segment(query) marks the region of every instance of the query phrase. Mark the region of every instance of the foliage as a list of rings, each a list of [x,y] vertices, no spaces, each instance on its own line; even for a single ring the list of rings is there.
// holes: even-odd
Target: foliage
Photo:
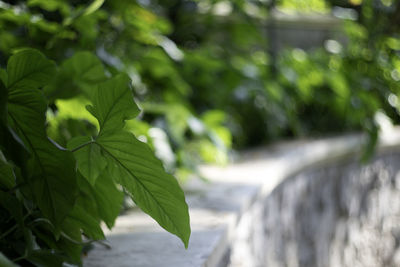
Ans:
[[[1,203],[16,203],[12,211],[4,205],[3,213],[16,218],[1,224],[2,230],[13,229],[5,238],[15,238],[11,243],[18,245],[2,253],[13,259],[25,254],[24,260],[39,264],[42,259],[49,259],[49,251],[35,252],[37,243],[41,249],[55,248],[61,256],[78,261],[78,227],[91,239],[102,239],[101,229],[87,226],[103,221],[110,227],[118,213],[124,189],[142,209],[154,216],[165,229],[178,235],[186,242],[188,237],[187,220],[173,221],[162,212],[173,212],[178,217],[186,217],[182,193],[172,194],[177,187],[175,180],[164,172],[160,164],[151,154],[145,143],[152,149],[167,171],[174,174],[182,181],[195,173],[199,162],[227,163],[230,147],[243,148],[282,138],[323,135],[362,129],[370,133],[372,145],[376,140],[378,127],[373,116],[378,112],[384,113],[395,123],[399,123],[400,60],[399,24],[400,2],[387,0],[328,0],[298,1],[286,0],[266,1],[184,0],[114,1],[9,0],[0,2],[0,74],[2,80],[0,108],[3,116],[1,168],[2,177],[14,177],[14,181],[4,179],[3,190],[8,194]],[[333,8],[351,14],[343,23],[347,41],[341,43],[332,39],[323,47],[306,51],[297,48],[282,50],[275,55],[269,53],[272,47],[264,26],[271,18],[268,12],[275,5],[280,10],[287,8],[303,12],[331,12]],[[34,79],[13,85],[16,73],[11,73],[11,85],[18,88],[35,87],[21,94],[9,93],[10,72],[5,70],[7,63],[27,52],[36,56],[35,63],[26,66],[40,66],[43,73]],[[66,162],[62,170],[74,179],[61,179],[70,193],[50,194],[43,184],[59,187],[53,178],[61,173],[46,165],[38,169],[40,157],[48,158],[48,162],[54,165],[61,159]],[[181,204],[180,211],[165,203],[160,205],[149,194],[152,190],[159,196]],[[128,83],[132,85],[135,99],[142,111],[139,115],[135,103],[130,100]],[[148,178],[149,172],[169,184],[154,184]],[[45,178],[31,181],[29,187],[18,184],[32,176]],[[55,61],[57,67],[39,53],[23,49],[27,47],[34,48]],[[45,203],[73,208],[56,211]],[[27,145],[28,140],[21,132],[32,134],[35,142]],[[32,240],[33,247],[21,247],[21,240]],[[30,127],[20,128],[30,118],[37,118]],[[24,94],[37,102],[24,103]],[[17,229],[29,229],[21,232],[11,227],[17,222]],[[110,109],[110,116],[106,116],[103,109]],[[16,121],[4,117],[10,113]],[[160,191],[163,187],[170,188],[168,192]],[[43,194],[51,199],[37,198]],[[88,210],[84,215],[80,206]]]
[[[171,31],[171,23],[164,17],[158,14],[156,6],[145,6],[134,1],[93,1],[93,5],[88,5],[86,1],[14,1],[10,4],[3,3],[0,8],[0,62],[5,62],[15,49],[28,45],[38,49],[59,63],[62,69],[56,80],[45,91],[56,116],[52,116],[56,121],[50,120],[49,135],[64,146],[77,127],[76,118],[87,120],[84,109],[82,114],[66,111],[84,105],[75,99],[81,93],[80,87],[105,78],[94,76],[99,73],[89,66],[99,66],[99,59],[104,63],[106,72],[113,73],[122,71],[128,74],[132,80],[135,96],[141,102],[142,112],[139,123],[128,123],[129,130],[153,147],[158,155],[167,148],[171,156],[162,158],[164,165],[183,179],[196,170],[197,162],[211,162],[226,163],[230,140],[230,135],[219,136],[217,128],[223,127],[224,121],[215,126],[205,125],[201,115],[193,109],[189,99],[193,88],[180,76],[178,66],[184,57],[182,52],[168,36]],[[98,58],[87,59],[88,65],[81,65],[79,57],[73,55],[85,51],[94,51]],[[199,143],[206,145],[209,149],[201,151],[192,150]],[[151,132],[159,132],[167,138],[153,137]],[[203,130],[197,131],[193,127],[200,124]],[[92,120],[85,127],[97,124]],[[87,52],[85,57],[91,57]]]
[[[182,74],[185,80],[190,81],[196,89],[191,100],[198,110],[218,107],[229,115],[230,126],[236,147],[254,145],[280,138],[299,136],[314,136],[363,129],[371,133],[370,138],[376,137],[377,126],[373,115],[380,110],[392,119],[394,123],[398,123],[398,95],[400,90],[397,76],[399,55],[396,45],[398,38],[398,15],[399,6],[397,2],[385,5],[380,0],[363,2],[362,6],[353,6],[346,1],[326,1],[325,7],[340,5],[346,8],[353,8],[351,13],[359,16],[357,21],[343,20],[343,27],[348,40],[344,44],[330,39],[324,47],[305,51],[298,49],[282,49],[274,59],[264,49],[269,44],[259,20],[268,18],[261,12],[251,12],[248,3],[233,2],[225,15],[215,15],[215,8],[220,2],[208,8],[208,14],[199,5],[197,18],[206,17],[202,23],[207,25],[206,37],[197,41],[197,46],[186,48],[186,59],[183,63]],[[187,44],[192,36],[202,36],[202,32],[196,33],[196,27],[191,27],[193,32],[184,37],[180,31],[179,43]],[[277,6],[281,8],[291,1],[276,1]],[[311,11],[319,6],[307,1]],[[252,7],[257,7],[255,0]]]
[[[68,141],[68,150],[48,138],[46,131],[46,118],[47,104],[45,93],[52,92],[52,81],[57,81],[71,66],[68,60],[58,72],[54,63],[35,50],[25,48],[9,58],[6,70],[2,70],[2,81],[0,85],[2,91],[0,154],[1,158],[0,203],[1,250],[4,255],[21,265],[29,264],[51,266],[61,266],[64,261],[79,265],[83,246],[94,240],[105,239],[99,223],[103,220],[110,229],[121,209],[124,189],[140,208],[151,216],[165,229],[181,238],[187,248],[190,232],[188,209],[183,193],[174,177],[164,171],[161,163],[147,145],[137,140],[134,135],[124,128],[126,120],[132,120],[139,114],[139,110],[133,99],[129,78],[121,73],[105,79],[101,62],[96,61],[94,56],[86,53],[76,54],[74,59],[79,59],[81,63],[79,67],[90,66],[92,77],[103,77],[104,81],[88,83],[89,77],[77,72],[76,75],[86,82],[82,88],[87,110],[98,122],[98,131],[86,131],[87,136],[76,136]],[[77,119],[76,127],[82,126]],[[84,131],[78,130],[78,134]]]
[[[279,9],[295,11],[296,12],[305,12],[310,13],[308,12],[328,13],[329,11],[329,5],[327,1],[321,0],[310,0],[306,1],[290,0],[278,0],[277,5]]]

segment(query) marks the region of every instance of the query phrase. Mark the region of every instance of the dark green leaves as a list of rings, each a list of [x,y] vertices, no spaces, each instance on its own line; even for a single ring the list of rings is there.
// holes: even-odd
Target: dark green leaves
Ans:
[[[8,163],[3,154],[1,150],[0,151],[0,187],[6,188],[7,189],[11,189],[14,185],[15,187],[15,177],[12,166]]]
[[[34,50],[25,50],[11,57],[7,66],[8,80],[8,121],[27,149],[31,153],[30,174],[25,182],[29,184],[32,195],[35,197],[37,204],[45,216],[58,227],[73,207],[77,193],[76,180],[74,168],[74,161],[72,153],[58,147],[50,141],[47,137],[45,129],[45,114],[47,107],[46,101],[43,94],[39,88],[45,85],[52,77],[56,68],[53,63],[45,58],[42,54]]]
[[[100,61],[93,53],[87,52],[78,52],[68,59],[64,61],[55,77],[48,86],[44,88],[45,95],[52,101],[57,98],[68,98],[76,95],[82,91],[86,94],[90,93],[92,87],[98,83],[106,79],[104,68]]]
[[[160,161],[155,157],[147,145],[138,141],[130,132],[124,130],[125,120],[134,118],[140,113],[129,86],[130,80],[126,75],[118,75],[104,82],[105,76],[103,66],[92,53],[78,53],[63,64],[61,70],[57,72],[54,64],[37,51],[29,49],[17,53],[9,59],[7,71],[1,70],[0,89],[0,228],[5,231],[0,240],[0,246],[4,255],[22,259],[35,265],[62,266],[64,262],[79,264],[83,246],[86,241],[82,234],[89,240],[105,239],[101,224],[102,220],[110,228],[114,225],[116,218],[120,212],[124,196],[123,191],[127,192],[142,209],[153,217],[165,229],[179,236],[187,247],[190,231],[188,210],[183,193],[174,177],[165,172]],[[79,136],[93,133],[76,128],[73,139],[70,131],[64,133],[65,141],[69,141],[67,150],[48,138],[46,126],[48,113],[50,120],[67,112],[56,98],[73,96],[79,94],[75,100],[80,99],[92,104],[86,107],[92,115],[88,114],[81,119],[83,123],[90,117],[89,122],[99,124],[100,130],[96,136]],[[0,263],[6,266],[12,266],[4,256],[0,253]],[[78,117],[82,116],[77,108],[71,107],[69,111]],[[68,85],[72,85],[72,92],[63,93]],[[47,105],[48,98],[55,100],[49,109]],[[74,80],[64,84],[64,79]],[[97,129],[93,124],[91,129]]]
[[[139,141],[130,133],[123,130],[125,120],[134,118],[138,114],[139,110],[133,100],[132,94],[129,85],[129,79],[125,76],[120,75],[100,85],[92,95],[91,100],[93,104],[87,108],[98,120],[100,125],[100,131],[97,137],[93,139],[87,138],[77,138],[70,141],[68,147],[73,150],[78,163],[78,167],[87,175],[87,179],[92,183],[97,179],[96,183],[110,183],[110,179],[122,185],[130,194],[137,205],[156,220],[163,228],[181,238],[187,248],[190,232],[188,209],[183,193],[174,177],[165,172],[160,161],[154,155],[147,145]],[[103,160],[106,160],[106,171],[107,175],[97,178],[102,169],[104,164]]]
[[[20,52],[10,58],[7,67],[7,72],[8,76],[7,83],[7,87],[9,91],[21,90],[25,89],[28,90],[37,89],[48,83],[53,76],[55,72],[55,64],[51,61],[47,59],[39,52],[31,49],[27,49]]]

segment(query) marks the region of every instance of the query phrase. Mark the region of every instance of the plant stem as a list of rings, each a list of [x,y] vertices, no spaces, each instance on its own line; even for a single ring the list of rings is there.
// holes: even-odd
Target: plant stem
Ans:
[[[13,231],[17,229],[17,224],[15,225],[8,230],[0,236],[0,240],[4,238],[9,234],[13,232]]]
[[[94,143],[94,142],[92,139],[91,141],[84,143],[75,148],[71,150],[71,152],[75,152],[80,149],[92,143]]]

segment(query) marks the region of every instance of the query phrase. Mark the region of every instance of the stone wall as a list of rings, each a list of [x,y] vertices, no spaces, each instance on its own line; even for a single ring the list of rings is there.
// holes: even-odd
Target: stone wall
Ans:
[[[106,231],[109,248],[97,243],[84,260],[84,267],[121,266],[156,267],[293,267],[400,266],[400,130],[395,130],[392,134],[382,135],[376,156],[368,165],[360,165],[358,158],[366,140],[362,135],[351,135],[327,139],[287,142],[242,153],[242,160],[225,167],[207,166],[201,169],[208,182],[194,179],[185,185],[186,197],[190,212],[192,233],[187,251],[178,238],[166,232],[151,218],[136,208],[119,217],[112,231]]]
[[[349,157],[318,167],[310,168],[286,179],[261,201],[256,201],[254,205],[243,214],[236,230],[236,237],[232,243],[230,254],[222,265],[227,266],[240,266],[297,267],[306,266],[357,267],[400,266],[400,152],[385,152],[375,157],[369,164],[361,165],[359,161]]]

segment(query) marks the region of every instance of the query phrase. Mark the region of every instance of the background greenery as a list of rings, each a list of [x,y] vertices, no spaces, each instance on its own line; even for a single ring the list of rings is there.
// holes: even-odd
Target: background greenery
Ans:
[[[377,126],[374,116],[378,111],[389,117],[395,124],[399,123],[400,62],[399,53],[400,2],[389,0],[316,0],[308,1],[286,0],[235,0],[231,1],[201,0],[79,1],[48,0],[4,1],[0,2],[0,68],[5,69],[11,56],[24,48],[35,48],[57,64],[57,71],[42,88],[48,104],[46,120],[47,135],[64,148],[75,137],[96,135],[100,124],[84,107],[90,103],[90,91],[93,86],[106,81],[119,73],[127,74],[132,82],[134,96],[141,110],[138,119],[126,121],[125,129],[151,146],[167,170],[183,181],[197,172],[198,162],[226,164],[231,147],[240,149],[286,138],[327,135],[349,131],[362,130],[369,132],[372,144],[377,136]],[[268,39],[267,23],[275,11],[330,14],[337,7],[352,11],[355,16],[342,20],[343,30],[347,37],[346,44],[337,43],[336,50],[326,46],[307,50],[282,48],[274,58],[270,53],[272,40]],[[0,77],[7,76],[3,70]]]
[[[50,58],[64,65],[63,74],[54,81],[49,98],[55,121],[49,121],[49,135],[61,145],[76,134],[77,127],[90,128],[90,120],[83,113],[67,111],[72,107],[76,111],[78,88],[101,77],[77,77],[83,69],[74,69],[72,56],[81,51],[91,51],[96,55],[110,74],[122,71],[128,74],[133,82],[136,97],[142,109],[141,121],[130,124],[131,131],[160,151],[166,165],[182,178],[195,169],[196,164],[200,161],[223,163],[227,161],[227,152],[231,145],[238,148],[265,143],[277,138],[316,135],[373,127],[373,114],[380,108],[397,123],[397,101],[399,70],[398,47],[398,3],[390,0],[274,1],[186,1],[178,0],[156,1],[95,1],[89,5],[84,1],[35,0],[31,1],[2,1],[0,17],[0,63],[4,66],[9,56],[17,49],[28,46],[39,49]],[[359,18],[343,22],[349,43],[334,53],[322,47],[304,51],[298,49],[281,51],[274,63],[269,55],[267,35],[264,27],[272,8],[309,12],[329,13],[336,6],[355,9]]]

